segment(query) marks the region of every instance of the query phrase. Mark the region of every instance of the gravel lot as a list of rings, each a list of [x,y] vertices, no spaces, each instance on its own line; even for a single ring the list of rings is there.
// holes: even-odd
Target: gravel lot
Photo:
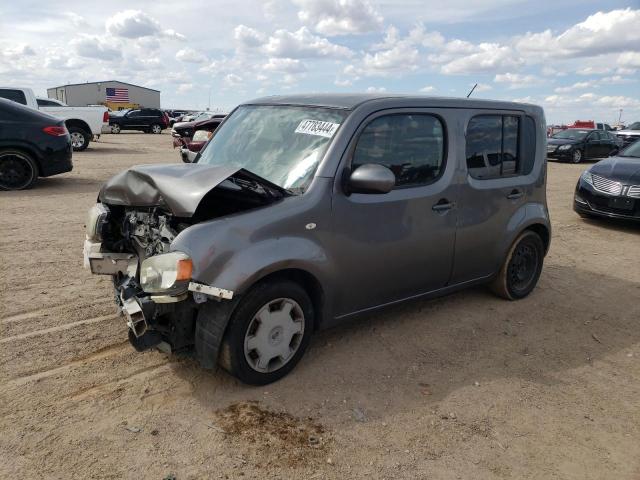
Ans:
[[[291,376],[265,388],[245,387],[224,373],[202,371],[190,359],[172,358],[158,352],[136,353],[127,342],[124,321],[116,315],[108,279],[92,276],[81,267],[85,212],[95,201],[100,185],[112,175],[133,164],[180,161],[169,135],[130,134],[106,135],[86,151],[74,155],[74,172],[43,180],[30,192],[0,192],[1,231],[0,468],[3,478],[163,478],[173,473],[178,480],[194,478],[307,478],[640,479],[640,228],[611,222],[582,220],[570,209],[574,184],[585,165],[549,164],[548,195],[554,230],[552,244],[538,288],[523,302],[505,302],[478,288],[433,301],[417,301],[316,335],[307,354]]]

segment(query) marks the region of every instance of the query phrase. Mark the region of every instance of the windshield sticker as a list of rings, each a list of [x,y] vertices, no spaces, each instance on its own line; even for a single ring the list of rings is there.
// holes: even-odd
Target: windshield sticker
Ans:
[[[305,134],[325,137],[330,138],[334,135],[340,124],[329,122],[324,121],[314,120],[307,119],[302,121],[298,126],[295,131],[295,133],[300,133]]]

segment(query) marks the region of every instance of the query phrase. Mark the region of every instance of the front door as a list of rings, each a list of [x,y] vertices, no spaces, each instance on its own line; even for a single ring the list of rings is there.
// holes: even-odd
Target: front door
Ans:
[[[586,137],[585,148],[585,158],[599,158],[608,156],[609,148],[608,142],[602,138],[606,138],[606,134],[597,131],[593,131]]]
[[[455,156],[446,148],[453,143],[446,140],[447,130],[443,117],[436,110],[404,112],[394,110],[373,115],[363,123],[350,146],[348,158],[344,159],[344,167],[352,171],[365,164],[376,163],[387,167],[396,175],[396,188],[387,194],[346,193],[339,181],[333,198],[332,213],[337,267],[340,271],[334,306],[337,317],[410,297],[444,287],[450,277],[455,239],[456,217],[456,187],[452,185],[455,171]]]

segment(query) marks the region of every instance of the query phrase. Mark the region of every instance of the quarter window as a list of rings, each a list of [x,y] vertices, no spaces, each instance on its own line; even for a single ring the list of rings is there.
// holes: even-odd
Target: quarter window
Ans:
[[[475,178],[482,179],[497,178],[529,173],[533,165],[533,160],[535,152],[535,130],[531,120],[524,121],[525,139],[528,149],[533,147],[533,152],[528,151],[521,156],[521,140],[520,117],[509,115],[478,115],[471,119],[467,128],[466,143],[466,149],[467,167],[470,175]],[[524,158],[525,165],[521,164]]]
[[[23,105],[27,105],[27,101],[24,92],[20,90],[10,89],[0,89],[0,97],[10,100]]]
[[[444,129],[441,121],[433,115],[421,114],[394,114],[379,117],[370,122],[365,128],[360,135],[352,157],[352,170],[366,163],[381,164],[388,168],[396,175],[396,187],[424,185],[432,182],[440,176],[444,165]]]

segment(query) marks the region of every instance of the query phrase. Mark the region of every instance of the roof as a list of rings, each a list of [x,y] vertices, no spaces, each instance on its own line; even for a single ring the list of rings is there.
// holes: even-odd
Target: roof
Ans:
[[[386,99],[392,103],[400,102],[405,104],[414,102],[420,106],[427,104],[431,107],[470,108],[485,108],[510,110],[515,109],[521,109],[529,104],[495,100],[484,100],[480,99],[410,95],[374,93],[370,94],[360,93],[362,94],[301,94],[263,97],[244,103],[248,104],[315,106],[322,107],[346,109],[352,110],[361,105],[370,102],[384,103]]]
[[[50,87],[50,89],[68,87],[73,86],[84,85],[99,84],[111,82],[118,83],[125,85],[134,86],[134,87],[148,90],[160,93],[160,91],[146,87],[141,86],[117,80],[106,80],[104,81],[88,82],[82,83],[70,84],[62,85],[54,87]]]

